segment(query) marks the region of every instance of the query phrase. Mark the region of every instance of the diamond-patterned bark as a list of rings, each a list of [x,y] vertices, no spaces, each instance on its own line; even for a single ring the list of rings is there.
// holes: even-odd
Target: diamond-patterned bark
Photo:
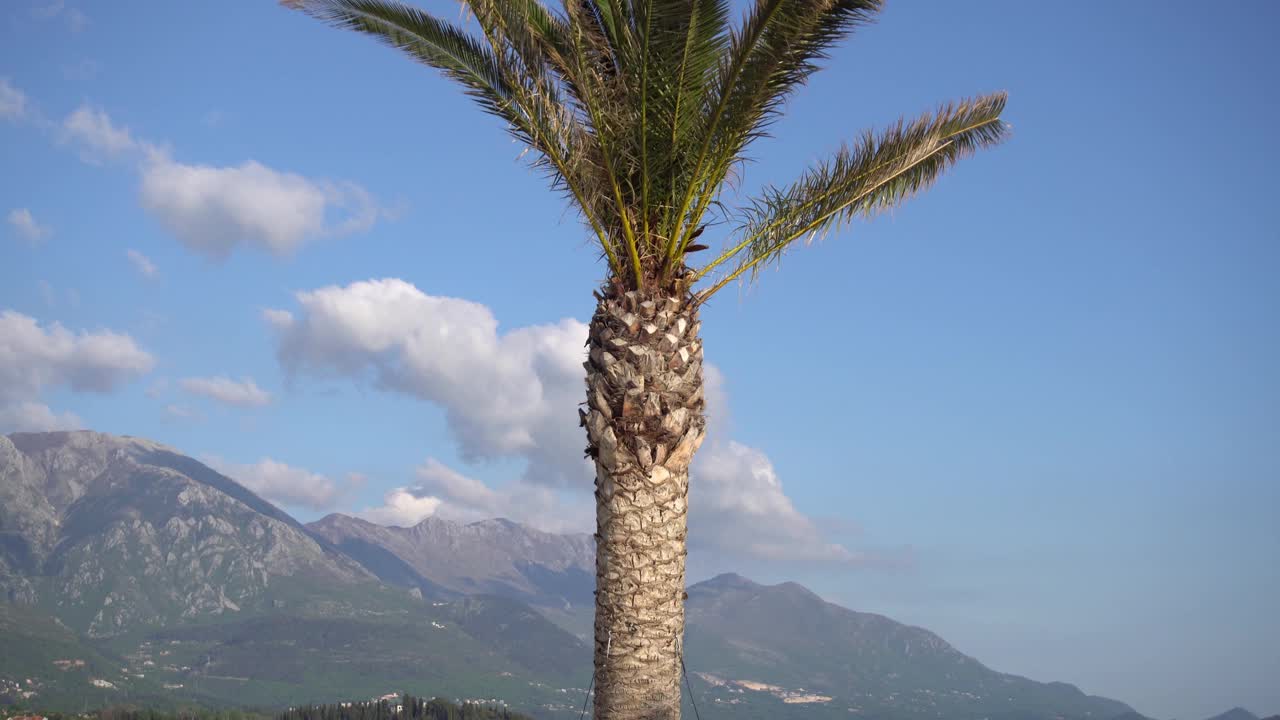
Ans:
[[[683,637],[688,467],[705,434],[702,357],[697,310],[689,297],[649,296],[634,292],[601,296],[590,328],[586,410],[579,412],[589,438],[587,453],[595,459],[597,515],[597,587],[595,629],[596,689],[593,716],[601,720],[664,720],[680,717],[680,654]]]

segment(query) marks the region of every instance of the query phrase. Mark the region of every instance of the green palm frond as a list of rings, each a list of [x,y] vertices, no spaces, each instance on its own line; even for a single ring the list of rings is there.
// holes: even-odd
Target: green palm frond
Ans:
[[[466,90],[489,112],[513,124],[518,124],[510,105],[510,89],[498,66],[497,59],[491,51],[463,30],[416,8],[385,0],[285,0],[284,5],[302,10],[334,26],[371,35],[385,44],[404,52],[416,60],[438,69],[465,86]]]
[[[764,135],[789,95],[816,71],[830,48],[859,25],[867,23],[881,7],[883,0],[757,0],[742,27],[731,35],[712,96],[713,111],[705,128],[700,152],[687,183],[678,221],[683,223],[682,230],[672,241],[674,254],[689,242],[732,166],[751,142]]]
[[[473,33],[395,0],[280,0],[334,25],[368,34],[455,79],[487,111],[505,120],[508,131],[530,149],[532,163],[546,171],[555,187],[567,193],[598,240],[613,282],[622,287],[682,291],[716,271],[721,277],[700,295],[705,299],[737,277],[778,259],[796,239],[834,227],[856,215],[896,204],[927,185],[962,156],[999,141],[1006,129],[999,119],[1005,96],[993,95],[951,106],[875,136],[868,134],[786,188],[770,188],[738,214],[722,205],[720,190],[735,180],[751,142],[766,135],[790,96],[814,73],[835,44],[874,17],[884,0],[753,0],[740,26],[729,22],[730,0],[567,0],[555,11],[539,0],[462,0],[480,29]],[[733,245],[697,272],[687,266],[689,254],[707,249],[702,233],[719,222],[713,218],[741,216]]]
[[[790,94],[820,68],[819,62],[827,59],[829,50],[858,27],[869,23],[882,7],[883,0],[758,0],[742,31],[734,35],[728,53],[729,60],[717,91],[726,107],[721,121],[713,130],[715,142],[725,144],[728,154],[737,154],[753,139],[761,136],[776,117]]]
[[[700,279],[723,262],[737,257],[737,265],[713,286],[699,294],[705,300],[729,282],[750,270],[754,275],[765,263],[777,261],[796,240],[825,232],[861,214],[868,215],[895,206],[931,185],[946,169],[977,150],[1001,142],[1009,127],[1000,119],[1007,97],[1001,92],[949,105],[907,124],[901,120],[878,137],[868,131],[854,146],[842,148],[833,158],[809,170],[790,186],[781,189],[769,186],[746,210],[736,235],[742,239],[694,275]]]
[[[673,207],[680,201],[679,193],[685,189],[679,181],[688,175],[705,122],[706,105],[720,60],[728,43],[729,3],[725,0],[654,0],[643,4],[637,19],[641,38],[646,47],[642,84],[640,133],[645,152],[645,181],[651,185],[650,197],[643,204],[661,236],[661,246],[668,256],[672,243],[667,241],[675,231]]]
[[[302,11],[338,27],[366,33],[457,80],[487,111],[505,120],[512,135],[535,152],[533,164],[549,171],[553,185],[569,193],[595,235],[614,273],[622,270],[615,243],[595,187],[598,182],[586,139],[587,132],[556,94],[557,81],[543,73],[544,83],[537,82],[533,71],[544,67],[535,62],[523,66],[517,47],[508,36],[488,33],[482,40],[419,9],[390,0],[285,0],[284,4]],[[487,28],[496,32],[499,15],[490,6],[478,1],[471,4],[478,20],[496,23]],[[493,6],[520,7],[525,0],[496,0]],[[530,17],[541,7],[536,0],[526,0]]]

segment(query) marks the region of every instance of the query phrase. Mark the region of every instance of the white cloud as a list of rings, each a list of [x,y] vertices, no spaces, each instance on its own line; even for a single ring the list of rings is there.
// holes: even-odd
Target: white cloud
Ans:
[[[175,160],[169,150],[134,136],[127,127],[118,126],[105,111],[85,104],[76,109],[63,121],[62,140],[79,146],[83,160],[96,164],[106,159],[129,159],[137,162],[141,177],[140,204],[186,247],[215,260],[226,259],[238,246],[254,247],[281,257],[291,255],[306,243],[322,238],[340,237],[369,230],[381,217],[392,217],[392,211],[384,209],[366,189],[352,182],[309,178],[296,173],[277,170],[251,159],[236,166],[188,164]]]
[[[128,128],[116,126],[105,111],[91,107],[86,104],[79,107],[64,119],[62,131],[64,141],[73,142],[80,146],[82,159],[92,162],[123,157],[136,151],[151,148],[148,144],[137,141]]]
[[[824,541],[816,524],[807,516],[797,510],[785,493],[772,463],[764,452],[734,441],[709,442],[698,452],[691,470],[689,543],[694,550],[705,548],[718,553],[728,552],[766,560],[782,560],[857,561],[859,557],[842,546]]]
[[[138,347],[130,336],[107,331],[72,333],[55,322],[43,329],[34,318],[9,310],[0,312],[0,429],[19,430],[67,429],[81,426],[81,419],[70,413],[57,414],[38,401],[42,391],[63,385],[74,391],[108,392],[119,384],[148,372],[154,364],[152,357]]]
[[[838,544],[826,542],[813,520],[796,509],[785,493],[772,462],[764,451],[730,440],[731,417],[725,378],[716,366],[704,365],[704,392],[708,422],[708,436],[691,465],[689,542],[692,549],[705,548],[718,554],[740,555],[759,559],[793,561],[806,560],[853,562],[862,558]]]
[[[255,246],[278,256],[289,256],[305,243],[318,238],[345,235],[370,229],[381,214],[372,196],[359,185],[309,179],[298,174],[278,171],[251,160],[233,168],[182,164],[161,153],[155,153],[142,165],[142,205],[188,248],[214,259],[224,259],[239,245]]]
[[[356,515],[376,524],[389,526],[410,527],[433,515],[441,503],[439,499],[432,497],[417,497],[407,488],[401,487],[392,489],[384,497],[383,505],[357,512]]]
[[[204,396],[225,404],[241,407],[260,407],[271,403],[271,394],[258,387],[252,379],[247,377],[237,381],[224,376],[203,378],[187,378],[180,381],[181,387],[189,393]]]
[[[582,493],[567,493],[545,486],[518,480],[495,488],[455,470],[431,457],[414,471],[418,482],[412,486],[397,488],[386,496],[383,507],[365,510],[364,516],[374,522],[378,516],[396,516],[407,518],[408,513],[431,509],[431,513],[458,522],[467,522],[496,517],[506,518],[549,532],[583,532],[593,524],[594,502]]]
[[[386,279],[297,293],[298,311],[266,310],[263,316],[277,334],[279,360],[286,371],[371,379],[381,388],[414,396],[442,407],[465,460],[520,457],[528,462],[523,478],[493,487],[431,459],[417,469],[417,483],[389,492],[383,507],[365,509],[363,516],[374,521],[410,524],[432,513],[460,520],[502,516],[548,530],[591,530],[595,508],[589,494],[591,469],[581,458],[586,441],[575,411],[583,392],[585,325],[575,320],[503,331],[487,307],[463,299],[429,296],[403,280]],[[729,410],[723,380],[715,367],[706,366],[709,438],[692,465],[690,546],[721,555],[784,561],[858,562],[860,555],[824,540],[820,529],[789,500],[766,453],[728,439]]]
[[[27,114],[27,99],[25,94],[19,89],[13,86],[6,77],[0,77],[0,117],[14,121],[22,119]]]
[[[395,278],[298,293],[299,315],[273,309],[263,313],[277,333],[279,360],[288,372],[330,374],[361,377],[371,372],[378,386],[433,402],[446,410],[447,421],[465,459],[520,457],[529,461],[525,480],[544,485],[585,487],[591,476],[590,465],[581,458],[585,440],[577,424],[576,407],[582,395],[585,325],[575,320],[498,332],[498,323],[486,306],[460,299],[426,295],[410,284]]]
[[[0,433],[19,432],[40,432],[60,430],[73,430],[83,428],[83,421],[76,415],[70,412],[57,414],[47,406],[36,402],[23,401],[8,405],[0,404]]]
[[[128,249],[125,254],[137,271],[146,277],[151,278],[158,276],[158,268],[146,255],[134,249]]]
[[[326,476],[288,465],[270,458],[264,458],[256,463],[247,465],[230,463],[214,456],[205,456],[202,461],[219,472],[231,478],[260,496],[278,504],[320,511],[332,509],[344,490],[339,484]]]
[[[48,387],[65,385],[76,391],[108,392],[119,384],[150,371],[154,363],[153,357],[138,347],[130,336],[105,330],[90,332],[73,333],[56,322],[45,328],[40,327],[35,319],[11,310],[0,312],[0,403],[30,399]]]
[[[7,215],[7,221],[23,239],[33,244],[38,243],[50,236],[53,231],[49,226],[39,223],[28,208],[14,208]]]

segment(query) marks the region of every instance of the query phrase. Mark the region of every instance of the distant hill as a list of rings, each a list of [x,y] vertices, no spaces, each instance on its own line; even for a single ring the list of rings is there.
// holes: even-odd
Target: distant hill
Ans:
[[[1208,719],[1209,720],[1260,720],[1258,716],[1247,710],[1239,707],[1235,707],[1225,712]]]
[[[565,705],[561,688],[586,683],[590,653],[582,643],[521,603],[487,596],[460,597],[456,602],[428,603],[380,580],[372,570],[241,485],[193,459],[150,441],[86,432],[0,435],[0,692],[0,700],[39,702],[46,709],[76,709],[132,701],[160,707],[180,702],[274,706],[365,698],[391,691],[455,692],[459,698],[501,697],[532,707]]]
[[[594,551],[591,536],[547,534],[501,519],[463,525],[432,518],[410,528],[387,528],[339,514],[305,526],[233,480],[166,446],[135,438],[78,432],[0,436],[0,681],[0,702],[20,700],[53,710],[128,703],[160,708],[186,703],[266,707],[366,699],[390,692],[442,693],[454,700],[504,701],[538,718],[577,717],[589,680]],[[779,720],[863,717],[879,720],[1108,720],[1133,711],[1123,703],[1086,695],[1070,684],[1042,683],[990,670],[929,631],[835,606],[794,582],[766,587],[734,574],[689,587],[686,657],[695,696],[708,717]],[[1247,714],[1221,720],[1258,720]]]
[[[991,670],[927,630],[901,624],[879,615],[855,612],[827,602],[797,583],[763,586],[737,575],[725,574],[691,587],[688,592],[687,664],[707,693],[721,704],[748,699],[766,702],[769,696],[794,707],[803,707],[807,717],[860,715],[865,717],[936,718],[1110,718],[1133,711],[1127,704],[1089,695],[1066,683],[1041,683]]]
[[[373,574],[346,555],[321,545],[297,522],[235,482],[163,446],[144,440],[85,432],[14,434],[0,440],[0,596],[52,609],[64,624],[90,637],[108,637],[146,626],[161,626],[304,601],[311,587],[352,585],[373,580]]]
[[[504,519],[486,520],[465,525],[430,516],[411,528],[382,526],[341,514],[332,514],[307,526],[308,530],[357,559],[388,583],[420,588],[426,594],[435,596],[494,594],[548,607],[594,607],[594,541],[589,534],[560,535],[542,532]]]

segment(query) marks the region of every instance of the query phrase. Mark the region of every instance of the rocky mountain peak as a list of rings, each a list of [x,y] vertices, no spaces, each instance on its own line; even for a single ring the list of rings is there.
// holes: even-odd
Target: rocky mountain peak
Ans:
[[[1259,720],[1259,717],[1246,709],[1239,707],[1235,707],[1227,711],[1211,718],[1208,720]]]
[[[278,578],[304,578],[317,582],[348,584],[371,578],[361,566],[315,541],[297,522],[233,480],[156,442],[85,431],[48,433],[18,433],[0,439],[0,596],[34,605],[53,603],[70,626],[94,636],[112,635],[140,625],[163,625],[181,620],[270,605]]]

